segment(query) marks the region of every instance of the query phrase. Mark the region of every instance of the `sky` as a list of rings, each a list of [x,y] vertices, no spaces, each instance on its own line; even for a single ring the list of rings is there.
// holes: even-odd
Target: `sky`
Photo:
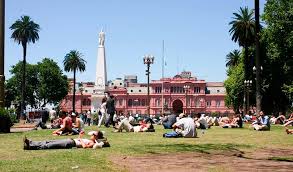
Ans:
[[[83,54],[83,58],[87,61],[85,72],[77,74],[77,81],[83,82],[88,81],[94,82],[95,78],[98,44],[98,33],[103,29],[106,34],[105,44],[107,64],[108,80],[112,80],[116,78],[124,78],[124,75],[137,75],[139,82],[146,82],[147,78],[145,74],[146,67],[143,63],[143,55],[150,54],[156,58],[151,68],[151,80],[159,80],[162,76],[162,43],[164,39],[164,54],[166,63],[165,70],[165,77],[172,77],[184,70],[192,72],[193,76],[209,81],[224,81],[226,77],[226,55],[231,51],[240,47],[233,42],[229,33],[230,27],[229,23],[232,19],[233,13],[238,11],[240,7],[247,6],[254,9],[254,0],[207,0],[203,1],[197,0],[103,0],[27,0],[23,1],[17,0],[6,0],[5,24],[5,72],[6,78],[11,78],[10,70],[12,65],[23,59],[22,46],[10,39],[12,31],[8,28],[23,15],[31,16],[32,20],[40,25],[41,29],[39,33],[40,38],[38,42],[28,45],[27,56],[28,63],[34,64],[41,61],[44,57],[51,58],[57,62],[63,71],[64,56],[72,50],[77,50]],[[260,0],[260,11],[263,12],[265,0]],[[64,72],[69,77],[73,77],[72,73]]]

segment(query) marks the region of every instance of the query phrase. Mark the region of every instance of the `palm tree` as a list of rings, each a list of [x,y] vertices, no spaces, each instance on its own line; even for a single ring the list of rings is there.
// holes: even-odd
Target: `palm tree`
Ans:
[[[229,31],[232,36],[232,40],[236,43],[237,41],[240,46],[244,47],[245,52],[244,53],[245,57],[244,61],[245,65],[244,73],[245,79],[249,79],[248,76],[249,69],[251,68],[250,64],[249,55],[249,47],[254,43],[255,37],[255,27],[254,14],[253,10],[249,10],[248,7],[242,8],[240,7],[239,13],[233,13],[234,16],[232,21],[228,24],[232,25],[231,29]]]
[[[25,97],[26,93],[25,91],[26,85],[25,81],[26,73],[26,56],[27,44],[31,42],[34,43],[39,39],[39,34],[40,26],[33,21],[31,19],[29,16],[21,16],[21,19],[19,19],[9,27],[13,31],[11,37],[15,41],[19,44],[21,44],[23,48],[23,66],[22,85],[21,93],[22,95],[21,108],[21,112],[22,114],[25,107]]]
[[[74,113],[75,111],[75,96],[76,88],[75,90],[76,78],[76,71],[79,70],[81,72],[85,71],[85,65],[86,61],[83,59],[82,58],[82,54],[79,52],[75,50],[71,50],[65,57],[63,62],[64,66],[64,70],[67,72],[73,71],[74,78],[73,93],[73,98],[72,105]]]
[[[232,67],[238,65],[240,61],[240,53],[241,55],[240,51],[235,49],[226,56],[226,67]]]

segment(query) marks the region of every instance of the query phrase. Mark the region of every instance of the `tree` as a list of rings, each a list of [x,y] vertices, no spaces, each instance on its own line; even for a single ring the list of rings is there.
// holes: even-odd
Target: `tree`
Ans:
[[[25,99],[27,104],[28,104],[32,107],[36,107],[44,106],[48,103],[58,104],[68,93],[68,88],[67,77],[62,72],[59,66],[51,59],[45,58],[36,65],[34,64],[30,64],[26,63],[27,77],[26,76],[27,89],[27,93]],[[7,106],[10,106],[11,101],[19,101],[21,98],[21,87],[20,83],[23,70],[22,65],[23,67],[23,62],[20,62],[13,66],[10,72],[12,76],[6,83],[6,88],[7,96],[13,95],[7,98]]]
[[[26,63],[25,68],[26,68],[27,76],[25,77],[25,81],[27,84],[26,89],[25,100],[27,100],[23,103],[30,105],[31,107],[35,107],[37,103],[37,92],[39,84],[38,74],[38,70],[37,65]],[[7,85],[15,91],[15,101],[20,101],[22,98],[22,90],[21,92],[22,85],[18,84],[22,82],[22,76],[24,68],[23,67],[23,62],[21,61],[15,65],[11,68],[10,72],[13,76],[7,81]]]
[[[226,57],[226,67],[232,67],[238,65],[240,61],[240,54],[241,54],[239,50],[233,50],[233,51],[229,53]]]
[[[26,84],[25,80],[26,74],[26,56],[27,44],[31,42],[34,43],[39,39],[39,34],[38,34],[40,29],[39,25],[32,21],[30,17],[28,16],[22,16],[21,19],[19,19],[9,27],[11,28],[9,29],[13,30],[11,37],[13,39],[19,44],[21,44],[23,48],[23,63],[22,84],[21,91],[22,95],[21,108],[21,114],[25,108],[25,104]]]
[[[238,42],[239,46],[240,46],[244,47],[245,51],[244,66],[244,78],[249,80],[249,76],[251,75],[252,68],[251,64],[252,60],[249,59],[249,48],[254,42],[255,37],[255,33],[254,28],[255,30],[255,24],[253,15],[253,11],[248,9],[248,7],[244,7],[246,8],[240,8],[239,13],[233,13],[234,16],[232,21],[228,24],[232,25],[231,29],[229,31],[232,36],[232,39],[234,42]]]
[[[267,85],[266,93],[263,95],[270,95],[271,97],[269,102],[264,102],[264,107],[275,112],[284,111],[288,109],[292,104],[293,95],[292,91],[293,85],[293,34],[292,30],[293,26],[293,1],[283,0],[268,0],[265,6],[264,11],[262,18],[265,22],[267,27],[263,31],[261,37],[261,42],[266,45],[266,59],[263,59],[265,65],[264,70],[265,74],[263,74],[265,85]],[[275,109],[271,109],[272,106]],[[265,97],[263,100],[266,101]]]
[[[229,67],[227,73],[229,74],[227,79],[225,80],[224,85],[226,89],[225,105],[226,105],[229,107],[233,107],[234,112],[238,113],[240,108],[243,104],[244,88],[243,82],[244,80],[243,64],[241,61],[239,64],[235,66]]]
[[[53,60],[48,58],[44,58],[42,61],[38,63],[38,68],[39,76],[38,74],[39,84],[40,82],[38,89],[38,97],[43,106],[44,106],[48,103],[57,104],[67,95],[68,91],[68,87],[67,76],[62,74],[63,73],[59,66]]]
[[[73,73],[74,78],[73,93],[73,102],[72,100],[73,111],[75,111],[75,94],[76,90],[75,86],[76,82],[76,72],[78,71],[82,72],[85,71],[85,65],[86,61],[83,59],[82,58],[82,54],[79,52],[75,50],[71,50],[65,57],[63,62],[64,66],[64,70],[68,72],[72,71]]]

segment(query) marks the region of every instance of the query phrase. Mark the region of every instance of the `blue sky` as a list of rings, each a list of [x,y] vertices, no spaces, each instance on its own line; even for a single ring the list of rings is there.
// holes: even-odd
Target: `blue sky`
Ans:
[[[161,75],[162,53],[162,40],[165,40],[165,55],[167,63],[164,76],[173,76],[183,70],[191,71],[196,77],[210,81],[222,81],[226,79],[225,57],[231,50],[240,48],[237,44],[231,41],[231,37],[228,32],[230,27],[228,23],[232,20],[232,12],[237,12],[242,6],[254,7],[254,0],[207,0],[203,1],[195,0],[186,0],[182,1],[176,0],[93,0],[27,0],[23,1],[17,0],[6,0],[5,53],[5,74],[8,79],[11,75],[8,70],[22,58],[22,47],[12,40],[10,26],[23,15],[29,15],[41,28],[39,41],[35,44],[29,44],[27,54],[27,62],[36,63],[46,57],[54,59],[63,70],[62,62],[66,53],[74,49],[80,51],[87,62],[86,71],[77,75],[77,81],[94,81],[95,76],[98,44],[98,33],[103,27],[106,33],[106,49],[108,76],[109,80],[131,74],[137,75],[140,82],[146,82],[145,69],[143,62],[143,55],[148,54],[155,55],[155,64],[151,66],[151,79],[159,79]],[[261,13],[263,10],[265,0],[260,0]],[[65,73],[71,78],[72,73]]]

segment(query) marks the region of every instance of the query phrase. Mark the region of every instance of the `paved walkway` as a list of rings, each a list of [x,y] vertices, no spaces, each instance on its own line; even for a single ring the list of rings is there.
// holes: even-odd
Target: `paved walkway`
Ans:
[[[15,123],[10,129],[10,132],[24,132],[33,130],[33,128],[34,128],[36,124],[32,123],[25,123],[25,120],[20,120],[19,123]]]
[[[24,132],[33,130],[33,128],[11,128],[10,131],[11,132],[13,133],[18,132]]]

